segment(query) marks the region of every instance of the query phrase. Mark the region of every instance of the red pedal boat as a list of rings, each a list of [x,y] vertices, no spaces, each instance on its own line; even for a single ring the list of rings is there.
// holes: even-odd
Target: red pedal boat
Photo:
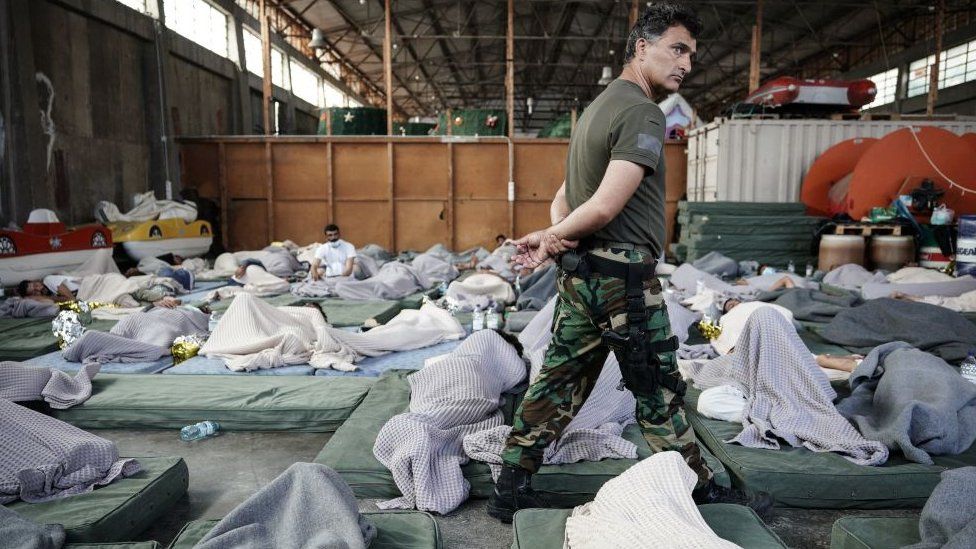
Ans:
[[[789,77],[780,77],[769,81],[747,96],[734,110],[738,113],[749,111],[754,114],[762,112],[801,115],[823,115],[837,113],[853,112],[873,101],[877,93],[876,85],[869,79],[849,81],[819,79],[815,80]]]
[[[0,230],[0,283],[6,286],[15,285],[23,280],[40,279],[48,275],[75,269],[100,250],[107,250],[110,255],[113,244],[111,233],[103,224],[90,224],[68,229],[57,217],[53,210],[39,209],[31,212],[28,221],[20,231],[5,229]]]

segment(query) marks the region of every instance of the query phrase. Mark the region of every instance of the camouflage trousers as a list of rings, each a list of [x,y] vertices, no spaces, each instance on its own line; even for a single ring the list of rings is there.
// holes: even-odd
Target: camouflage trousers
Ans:
[[[502,457],[506,464],[535,472],[540,466],[545,448],[559,437],[589,396],[601,371],[610,350],[601,340],[601,334],[608,329],[626,333],[625,283],[623,279],[593,274],[586,279],[560,270],[557,281],[558,297],[552,327],[553,336],[539,374],[532,382],[515,416],[513,428]],[[683,411],[683,397],[659,385],[648,397],[636,396],[636,418],[653,453],[672,450],[681,452],[689,466],[699,475],[699,484],[704,485],[712,475],[702,459],[693,431]],[[646,329],[653,342],[671,338],[670,324],[658,279],[653,277],[643,283],[647,318]],[[659,353],[661,375],[680,378],[674,352]],[[641,252],[629,251],[624,255],[628,261],[645,261]],[[624,254],[614,251],[615,257]]]

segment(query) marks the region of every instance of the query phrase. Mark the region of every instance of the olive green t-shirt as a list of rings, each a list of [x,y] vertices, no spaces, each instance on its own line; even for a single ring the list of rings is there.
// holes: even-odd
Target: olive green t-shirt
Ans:
[[[603,178],[610,160],[626,160],[645,167],[645,175],[638,188],[619,214],[608,225],[592,234],[594,238],[606,241],[631,243],[646,246],[653,251],[656,258],[660,255],[665,234],[665,169],[663,155],[663,145],[666,125],[663,112],[635,83],[618,78],[610,84],[585,110],[573,131],[567,160],[566,179],[566,199],[571,210],[576,209],[594,194]]]

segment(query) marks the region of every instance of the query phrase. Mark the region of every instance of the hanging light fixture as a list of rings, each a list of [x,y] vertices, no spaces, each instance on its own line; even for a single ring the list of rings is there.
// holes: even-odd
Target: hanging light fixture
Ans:
[[[526,98],[527,114],[532,115],[533,113],[534,99],[531,97]]]
[[[321,29],[316,28],[312,30],[312,37],[309,43],[309,47],[315,49],[326,49],[328,45],[325,38],[325,32]]]
[[[602,86],[608,85],[613,79],[612,72],[612,68],[609,66],[603,66],[601,78],[598,80],[598,84]]]

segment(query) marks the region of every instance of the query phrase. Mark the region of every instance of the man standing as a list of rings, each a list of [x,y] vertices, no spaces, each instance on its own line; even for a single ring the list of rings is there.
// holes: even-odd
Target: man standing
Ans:
[[[356,255],[356,251],[354,246],[340,238],[340,228],[334,224],[330,224],[323,228],[327,241],[316,250],[310,273],[313,280],[319,280],[323,277],[348,276],[353,275]]]
[[[549,506],[531,487],[531,476],[540,466],[545,448],[558,438],[589,396],[610,350],[616,353],[625,384],[637,399],[636,418],[653,452],[678,450],[699,477],[696,500],[704,503],[728,498],[729,494],[717,488],[703,460],[683,410],[684,384],[676,366],[677,339],[673,338],[654,267],[664,244],[665,169],[663,154],[666,119],[654,100],[676,91],[690,70],[701,22],[692,9],[669,3],[655,3],[640,17],[629,35],[622,74],[587,107],[572,134],[565,178],[551,205],[552,227],[529,234],[514,243],[520,248],[515,260],[530,267],[556,256],[559,262],[558,297],[553,326],[553,336],[540,373],[529,388],[518,410],[503,455],[504,466],[488,505],[488,514],[508,523],[517,509]],[[772,501],[765,495],[750,504],[765,512]]]

